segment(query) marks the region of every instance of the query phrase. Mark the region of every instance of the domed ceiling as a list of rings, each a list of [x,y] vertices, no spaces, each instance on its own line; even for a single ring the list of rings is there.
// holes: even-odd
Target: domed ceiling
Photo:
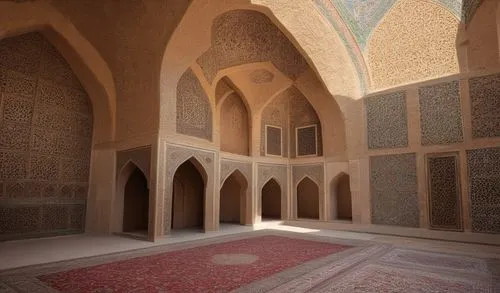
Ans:
[[[395,5],[404,0],[313,0],[313,2],[322,16],[326,19],[339,34],[347,48],[355,66],[363,88],[366,90],[370,88],[369,83],[368,71],[365,59],[366,57],[368,44],[371,36],[379,24]],[[481,0],[412,0],[416,6],[421,2],[433,3],[445,8],[460,22],[466,24],[470,21]]]

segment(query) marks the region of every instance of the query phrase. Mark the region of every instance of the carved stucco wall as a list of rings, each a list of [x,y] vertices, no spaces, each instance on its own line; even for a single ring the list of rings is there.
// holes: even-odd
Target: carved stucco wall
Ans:
[[[270,61],[283,73],[293,80],[309,67],[306,61],[289,40],[271,21],[268,17],[261,13],[256,11],[242,10],[234,10],[223,14],[219,16],[213,21],[211,46],[197,61],[201,67],[207,79],[211,82],[219,70],[230,67],[247,63]]]
[[[117,176],[120,176],[119,171],[123,169],[129,161],[136,165],[144,174],[148,181],[150,180],[151,156],[151,146],[147,146],[143,147],[127,150],[117,151],[116,164]]]
[[[462,208],[461,201],[459,167],[459,160],[458,153],[444,155],[438,154],[430,154],[427,160],[428,171],[429,205],[429,211],[430,227],[435,229],[450,230],[463,230],[461,210]]]
[[[31,33],[0,40],[0,91],[1,101],[0,152],[0,238],[22,237],[36,235],[82,232],[84,228],[84,218],[88,187],[90,156],[92,141],[92,112],[89,98],[68,64],[56,49],[40,33]]]
[[[441,77],[460,72],[459,68],[456,45],[459,21],[450,11],[440,5],[427,1],[401,0],[396,3],[373,32],[367,46],[367,62],[370,72],[371,84],[373,89],[380,89],[422,80]]]
[[[222,152],[223,151],[248,156],[250,151],[250,129],[249,125],[250,123],[248,111],[240,96],[236,93],[232,93],[223,101],[221,109],[220,128],[220,147]]]
[[[368,143],[368,149],[391,148],[399,148],[408,146],[408,123],[406,103],[406,92],[397,92],[388,94],[366,98],[365,103]]]
[[[470,79],[469,82],[471,105],[472,127],[472,136],[475,138],[498,137],[500,136],[500,74],[478,77]]]
[[[177,86],[177,98],[176,102],[177,114],[176,120],[177,124],[176,128],[178,133],[184,134],[210,140],[212,139],[212,112],[207,94],[205,92],[198,79],[190,68],[181,77]]]
[[[282,132],[283,156],[288,157],[288,153],[291,158],[296,158],[296,127],[301,127],[305,126],[316,125],[317,129],[317,152],[320,157],[323,153],[321,125],[318,115],[310,103],[299,90],[294,87],[291,87],[280,94],[263,110],[261,118],[261,155],[265,155],[265,125],[277,126],[282,128]],[[316,143],[313,137],[308,137],[308,139],[302,140],[302,143],[312,145]],[[314,148],[310,146],[308,149]]]
[[[370,183],[372,223],[383,225],[393,225],[411,227],[419,227],[419,208],[417,186],[417,181],[416,158],[415,154],[399,154],[395,155],[386,155],[370,157]]]
[[[235,170],[239,170],[244,176],[247,181],[248,186],[250,187],[251,186],[252,178],[252,163],[250,162],[245,162],[230,160],[223,159],[219,162],[221,163],[220,176],[220,185],[221,187],[223,183]]]
[[[319,205],[318,209],[324,206],[325,201],[324,197],[325,193],[324,174],[324,164],[312,164],[310,165],[291,165],[292,169],[293,203],[293,217],[296,218],[297,216],[297,187],[300,182],[303,178],[308,177],[318,185],[319,193]],[[321,209],[319,213],[320,220],[323,220],[325,216]]]
[[[471,150],[467,151],[470,206],[470,214],[472,222],[472,232],[500,233],[500,184],[500,174],[499,170],[500,162],[500,147],[491,148]]]
[[[288,217],[287,208],[288,204],[287,191],[288,180],[287,179],[287,165],[262,164],[258,164],[257,169],[258,176],[257,181],[258,194],[257,201],[257,213],[259,216],[262,215],[262,189],[269,180],[274,179],[279,184],[281,192],[281,213],[282,219]]]
[[[173,182],[173,178],[178,167],[187,160],[193,159],[204,169],[201,173],[202,177],[204,176],[203,171],[206,175],[205,182],[205,213],[210,205],[210,202],[213,198],[213,192],[215,181],[214,175],[215,169],[215,153],[198,149],[188,148],[167,144],[165,186],[164,200],[160,203],[159,210],[163,210],[163,223],[164,225],[163,229],[165,234],[169,234],[171,229],[171,222]],[[209,223],[205,222],[205,228],[210,227]],[[205,221],[208,218],[205,214]]]
[[[459,80],[450,82],[419,88],[419,97],[421,129],[421,141],[422,145],[432,145],[457,143],[463,141],[462,118],[460,99]]]

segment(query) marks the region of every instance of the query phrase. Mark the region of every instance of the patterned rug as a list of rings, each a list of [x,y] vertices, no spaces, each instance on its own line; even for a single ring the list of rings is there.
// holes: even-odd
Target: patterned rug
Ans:
[[[270,292],[400,292],[500,293],[500,260],[416,250],[400,246],[365,241],[338,239],[276,231],[259,231],[157,247],[122,253],[30,267],[0,272],[0,293],[29,292],[51,293],[60,292]]]

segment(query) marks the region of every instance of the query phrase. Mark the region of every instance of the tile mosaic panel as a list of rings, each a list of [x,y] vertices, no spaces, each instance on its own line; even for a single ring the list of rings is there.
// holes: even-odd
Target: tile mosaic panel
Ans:
[[[494,75],[472,78],[469,81],[471,105],[472,127],[472,132],[473,138],[494,137],[500,137],[500,74],[496,74]]]
[[[435,229],[450,230],[462,230],[461,206],[460,193],[460,184],[458,154],[453,154],[448,156],[438,155],[432,155],[427,158],[429,194],[429,214],[431,228]]]
[[[471,150],[467,151],[469,185],[470,209],[470,213],[472,224],[472,232],[495,233],[500,233],[500,174],[499,170],[500,162],[500,147],[495,148],[490,148]]]
[[[392,225],[410,227],[419,227],[419,210],[417,181],[416,160],[415,154],[410,153],[408,154],[387,155],[370,157],[370,182],[371,204],[371,216],[373,224],[386,225]]]
[[[384,95],[370,97],[365,99],[366,114],[368,142],[368,149],[393,148],[400,148],[408,146],[408,124],[407,119],[406,96],[406,92],[398,92]]]
[[[419,88],[419,94],[421,133],[421,141],[422,145],[433,145],[457,143],[463,141],[462,120],[459,84],[458,80],[451,82]]]

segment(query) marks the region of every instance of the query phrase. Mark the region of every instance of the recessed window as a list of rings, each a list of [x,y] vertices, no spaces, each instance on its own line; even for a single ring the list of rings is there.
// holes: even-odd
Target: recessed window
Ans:
[[[317,125],[308,125],[310,126],[298,127],[296,129],[296,157],[307,156],[316,156],[318,152],[317,151]]]
[[[265,143],[266,155],[275,156],[282,156],[282,129],[283,128],[274,126],[268,125],[265,126],[266,129],[265,136]]]

